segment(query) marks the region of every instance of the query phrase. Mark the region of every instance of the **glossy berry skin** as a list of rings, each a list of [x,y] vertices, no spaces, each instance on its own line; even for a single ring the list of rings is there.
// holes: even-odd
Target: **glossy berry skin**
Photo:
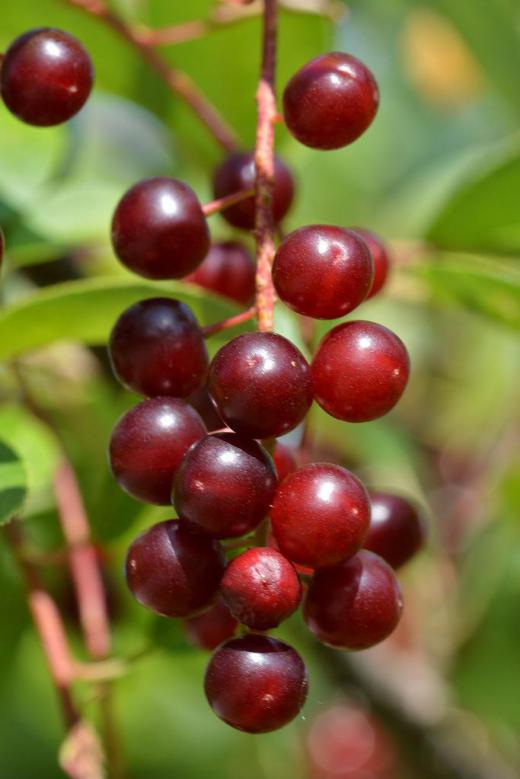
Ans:
[[[316,400],[323,409],[332,416],[350,422],[365,422],[381,417],[394,407],[403,393],[408,380],[410,367],[408,353],[400,338],[384,326],[368,321],[349,321],[334,328],[323,338],[313,359],[312,366]]]
[[[372,232],[361,228],[353,228],[353,232],[360,236],[366,244],[372,257],[374,268],[374,274],[372,284],[369,293],[367,297],[370,298],[377,294],[384,286],[387,280],[390,268],[390,259],[387,247],[379,236]]]
[[[231,614],[228,608],[220,596],[210,608],[199,614],[186,620],[184,624],[185,631],[192,644],[201,649],[212,650],[225,641],[231,638],[235,633],[238,626],[238,622]]]
[[[197,412],[203,421],[209,433],[214,431],[221,430],[226,426],[220,417],[210,396],[206,385],[204,385],[193,392],[186,400]]]
[[[186,522],[216,538],[227,538],[241,536],[255,528],[267,513],[276,485],[276,475],[272,461],[267,453],[256,441],[245,438],[231,432],[208,435],[198,442],[185,457],[175,479],[173,502],[179,516]]]
[[[83,106],[90,94],[94,77],[92,64],[89,56],[79,41],[70,35],[57,29],[40,28],[29,31],[16,39],[7,50],[3,59],[0,75],[0,86],[2,99],[9,110],[22,121],[34,126],[50,126],[62,123],[74,116]]]
[[[176,471],[188,449],[205,435],[206,431],[201,419],[193,409],[181,400],[164,397],[143,400],[123,415],[114,428],[110,441],[109,450],[110,465],[114,476],[120,486],[133,497],[144,502],[161,505],[168,505]]]
[[[371,520],[369,530],[364,543],[365,548],[379,555],[384,559],[395,569],[399,568],[411,559],[423,545],[425,540],[425,523],[417,507],[403,497],[389,493],[372,491],[370,495],[371,501]]]
[[[266,636],[252,634],[231,640],[218,649],[209,662],[205,676],[205,692],[209,703],[215,714],[226,723],[239,730],[252,733],[268,732],[283,727],[298,715],[306,699],[308,684],[306,668],[299,654],[291,647],[285,643]]]
[[[239,555],[228,564],[221,582],[221,593],[230,611],[239,622],[254,630],[267,630],[275,627],[293,613],[300,603],[302,591],[300,582],[294,566],[277,550],[267,547],[254,547]]]
[[[273,282],[280,299],[299,314],[320,319],[333,319],[341,317],[353,310],[367,297],[373,278],[373,261],[365,243],[352,231],[338,227],[323,225],[313,225],[298,229],[287,236],[276,252],[273,267]]]
[[[139,182],[129,189],[117,205],[112,222],[112,240],[115,253],[122,263],[133,272],[150,279],[178,279],[190,273],[204,260],[209,248],[209,232],[201,206],[195,194],[188,185],[178,180],[164,177],[156,177]]]
[[[313,398],[312,378],[308,364],[299,350],[283,336],[265,332],[243,334],[235,338],[219,350],[210,366],[208,385],[210,393],[216,404],[220,415],[229,427],[241,434],[253,438],[276,437],[291,430],[301,422],[309,409]]]
[[[254,154],[250,152],[234,152],[225,158],[215,172],[213,186],[215,198],[222,198],[242,190],[254,188],[255,184],[255,173]],[[288,211],[292,203],[294,195],[294,182],[290,171],[279,158],[275,156],[275,167],[273,199],[272,204],[273,216],[275,223],[280,222]],[[252,230],[255,226],[255,204],[253,195],[251,197],[229,207],[223,211],[222,215],[232,226],[246,230]]]
[[[237,241],[226,241],[212,245],[205,259],[195,272],[185,279],[243,305],[247,305],[252,302],[255,291],[255,282],[256,266],[250,253],[245,246]]]
[[[291,473],[297,469],[297,462],[295,452],[283,444],[277,442],[275,446],[273,457],[279,484]]]
[[[364,64],[354,57],[345,53],[334,52],[313,58],[293,76],[286,86],[283,97],[283,108],[286,125],[293,136],[303,144],[310,147],[325,150],[336,149],[352,143],[370,126],[378,110],[379,96],[377,84],[372,74]]]
[[[399,586],[393,570],[383,559],[369,551],[362,550],[353,557],[333,567],[319,570],[315,573],[308,590],[304,605],[304,619],[309,629],[319,641],[330,646],[353,650],[366,649],[384,640],[397,627],[402,609],[402,598]]]
[[[128,587],[137,601],[148,609],[167,617],[187,617],[210,605],[217,595],[218,588],[225,564],[225,556],[218,542],[193,533],[182,527],[178,521],[168,520],[154,525],[135,539],[128,551],[125,564],[125,570]]]
[[[370,509],[368,494],[359,480],[347,470],[337,465],[326,463],[312,463],[290,474],[278,488],[273,501],[270,514],[274,536],[282,553],[293,561],[313,568],[334,565],[356,553],[361,547],[369,527]]]
[[[195,317],[189,307],[177,300],[165,298],[151,298],[134,304],[122,313],[112,330],[109,346],[109,355],[114,372],[119,381],[128,388],[142,395],[186,397],[205,382],[209,362],[203,335]]]

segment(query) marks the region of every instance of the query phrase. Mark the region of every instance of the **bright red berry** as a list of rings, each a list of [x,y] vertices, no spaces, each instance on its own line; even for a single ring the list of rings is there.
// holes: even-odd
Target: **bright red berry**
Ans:
[[[294,566],[279,552],[270,547],[254,547],[239,555],[228,564],[221,582],[221,593],[230,611],[239,622],[254,630],[267,630],[275,627],[293,613],[297,608],[301,599],[301,585]]]
[[[0,85],[2,98],[8,109],[21,120],[31,125],[48,126],[60,124],[71,118],[82,108],[90,93],[93,81],[93,67],[89,56],[79,41],[70,35],[57,29],[39,28],[25,33],[16,39],[10,46],[3,57],[0,75]]]
[[[273,458],[278,478],[278,482],[280,483],[291,473],[297,469],[297,462],[295,452],[287,446],[278,442],[277,442],[275,446]]]
[[[185,631],[190,641],[196,646],[202,649],[208,650],[212,650],[233,636],[238,626],[238,622],[231,614],[228,608],[220,596],[215,603],[202,613],[193,617],[187,619],[184,624]]]
[[[386,560],[395,570],[410,560],[423,545],[426,533],[424,520],[417,507],[403,497],[389,493],[372,491],[370,495],[371,501],[371,520],[369,530],[363,546]]]
[[[197,321],[189,307],[177,300],[165,298],[153,298],[138,302],[123,312],[112,330],[109,346],[110,358],[115,375],[124,385],[142,395],[186,397],[205,382],[208,366],[208,356],[203,336]]]
[[[309,367],[301,352],[283,336],[266,332],[256,332],[238,336],[220,349],[210,365],[208,384],[209,390],[224,421],[236,432],[252,438],[276,437],[291,430],[302,421],[312,403],[313,395],[312,379]]]
[[[361,237],[366,244],[372,256],[374,267],[374,275],[371,287],[368,296],[370,298],[377,294],[383,287],[386,283],[390,268],[390,259],[387,247],[379,236],[372,232],[365,229],[357,228],[351,228],[355,233]]]
[[[368,529],[370,518],[370,507],[368,495],[360,481],[349,471],[337,465],[325,463],[314,463],[303,467],[288,476],[277,489],[270,513],[273,532],[281,552],[291,560],[312,567],[331,566],[353,555],[361,548]]]
[[[248,635],[241,638],[232,639],[217,650],[209,662],[205,677],[205,691],[209,704],[217,716],[236,729],[252,733],[260,733],[275,730],[285,725],[297,716],[304,704],[308,688],[306,668],[299,654],[289,645],[269,637],[260,635]]]
[[[222,198],[240,191],[255,188],[255,171],[254,154],[249,152],[234,152],[224,159],[215,172],[213,185],[215,198]],[[272,210],[275,223],[280,222],[289,210],[294,196],[294,182],[290,171],[280,159],[275,156],[275,171]],[[247,230],[252,230],[255,226],[255,204],[253,196],[223,210],[222,216],[233,226]]]
[[[276,475],[272,461],[267,453],[257,442],[232,433],[217,433],[206,436],[195,445],[185,457],[175,479],[173,502],[179,516],[198,529],[218,538],[238,537],[254,529],[266,515],[276,486]]]
[[[178,180],[164,177],[158,177],[141,181],[128,190],[117,206],[112,221],[112,240],[115,253],[123,264],[136,273],[149,279],[178,279],[190,273],[204,260],[209,248],[209,232],[202,208],[195,194],[188,185]]]
[[[172,486],[177,469],[190,446],[204,436],[206,431],[201,419],[192,407],[177,399],[162,397],[142,401],[123,415],[114,428],[110,441],[109,450],[110,464],[114,477],[122,488],[133,497],[148,503],[166,505],[170,503]]]
[[[225,562],[223,551],[217,542],[183,528],[178,521],[168,520],[154,525],[135,539],[128,550],[125,566],[128,587],[140,604],[164,616],[173,617],[187,617],[207,607],[216,597]]]
[[[320,149],[337,149],[353,142],[367,129],[374,119],[379,103],[379,94],[377,84],[372,74],[365,65],[353,56],[343,53],[334,52],[314,58],[299,70],[287,84],[283,97],[283,106],[285,121],[291,134],[304,145]]]
[[[392,569],[383,559],[369,551],[362,550],[353,557],[333,567],[319,570],[315,573],[308,590],[304,606],[304,617],[309,630],[323,643],[335,647],[353,650],[366,649],[384,640],[397,627],[402,609],[402,597],[398,583]]]
[[[245,246],[237,241],[227,241],[213,244],[201,265],[186,280],[195,283],[204,288],[215,292],[244,305],[250,304],[254,296],[256,267],[251,255]]]
[[[351,230],[325,225],[314,225],[301,228],[288,235],[277,250],[273,266],[273,282],[280,299],[299,314],[321,319],[333,319],[341,317],[353,310],[367,297],[373,278],[373,261],[364,241]]]
[[[349,321],[334,328],[323,338],[313,359],[312,366],[316,400],[325,411],[336,418],[351,422],[364,422],[383,416],[395,406],[403,393],[408,380],[410,367],[408,353],[400,338],[384,326],[369,321]]]

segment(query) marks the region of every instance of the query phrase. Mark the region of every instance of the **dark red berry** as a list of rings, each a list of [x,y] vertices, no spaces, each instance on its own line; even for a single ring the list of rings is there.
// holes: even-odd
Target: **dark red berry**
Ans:
[[[369,526],[370,516],[370,506],[367,492],[359,480],[347,470],[337,465],[325,463],[314,463],[301,468],[289,475],[276,491],[270,514],[273,532],[281,552],[291,560],[312,567],[331,566],[353,555],[361,548]]]
[[[384,640],[397,627],[402,609],[402,597],[398,583],[392,569],[383,559],[369,551],[362,550],[353,557],[333,567],[319,570],[315,573],[308,590],[304,606],[304,618],[309,629],[321,642],[334,647],[355,650],[366,649]]]
[[[173,502],[179,516],[197,528],[217,538],[238,537],[254,529],[267,513],[277,482],[273,464],[268,454],[257,442],[232,433],[216,433],[205,437],[191,449],[184,459],[175,479]]]
[[[236,729],[252,733],[268,732],[282,727],[298,715],[306,699],[308,684],[306,668],[299,654],[289,645],[269,637],[260,635],[248,635],[241,638],[232,639],[217,650],[209,662],[205,677],[205,693],[211,708],[218,717]]]
[[[177,468],[190,446],[204,436],[206,431],[201,419],[193,409],[182,401],[177,399],[161,397],[143,401],[124,414],[114,428],[110,441],[109,451],[110,463],[114,476],[121,487],[134,498],[152,504],[166,505],[170,503],[172,486]]]
[[[277,250],[273,266],[273,281],[280,299],[299,314],[321,319],[333,319],[341,317],[353,310],[367,297],[373,278],[373,264],[371,256],[364,241],[352,231],[337,227],[322,225],[314,225],[301,228],[288,235]]]
[[[387,248],[381,238],[374,233],[365,229],[357,228],[353,228],[353,231],[363,239],[367,246],[372,256],[374,267],[374,275],[371,287],[368,296],[370,298],[377,294],[383,287],[386,283],[390,267],[390,259]]]
[[[228,608],[220,596],[215,603],[208,609],[196,616],[187,619],[184,624],[185,630],[190,641],[196,646],[202,649],[209,650],[213,650],[219,645],[233,636],[238,626],[238,622],[231,614]]]
[[[192,393],[186,400],[197,412],[203,421],[208,431],[213,432],[220,430],[226,427],[223,421],[220,417],[216,409],[215,405],[210,396],[206,384]]]
[[[89,56],[79,41],[67,33],[56,29],[40,28],[27,32],[16,39],[7,50],[3,58],[0,73],[1,95],[6,107],[21,120],[31,125],[42,126],[57,125],[70,119],[82,108],[90,93],[93,81],[93,67]]]
[[[124,385],[142,395],[186,397],[205,382],[208,366],[208,356],[201,330],[190,308],[180,301],[166,298],[154,298],[138,302],[123,312],[112,330],[109,346],[110,358],[115,375]]]
[[[251,303],[255,292],[255,282],[256,266],[250,253],[245,246],[237,241],[226,241],[212,245],[207,256],[197,270],[186,279],[204,288],[215,292],[244,305]]]
[[[408,353],[400,338],[384,326],[368,321],[349,321],[334,328],[323,338],[313,359],[312,366],[316,400],[323,409],[334,417],[351,422],[364,422],[383,416],[396,405],[404,391],[408,380],[410,367]]]
[[[125,566],[128,587],[140,604],[164,616],[173,617],[187,617],[208,606],[216,597],[225,562],[223,551],[217,542],[183,528],[178,521],[168,520],[154,525],[135,539],[128,550]]]
[[[279,482],[281,483],[288,475],[297,469],[297,462],[295,452],[285,445],[277,442],[275,446],[273,458]]]
[[[215,198],[222,198],[242,190],[254,188],[255,184],[255,173],[254,154],[249,152],[234,152],[224,159],[215,172],[213,185]],[[281,222],[291,206],[294,194],[294,182],[290,171],[280,159],[275,156],[275,170],[272,209],[275,223]],[[255,229],[255,204],[253,196],[223,210],[222,215],[232,226],[248,230]]]
[[[370,493],[371,503],[371,520],[369,530],[363,546],[367,549],[381,556],[394,568],[398,568],[410,560],[423,545],[425,538],[425,524],[422,516],[417,507],[403,497],[389,493],[375,491]]]
[[[243,552],[229,563],[221,582],[221,593],[231,613],[243,624],[254,630],[267,630],[275,627],[293,613],[298,607],[302,593],[300,581],[294,567],[280,552],[268,547],[256,547]]]
[[[276,437],[291,430],[302,421],[312,403],[313,391],[311,374],[306,360],[296,347],[283,336],[265,332],[256,332],[238,336],[220,349],[210,365],[208,384],[209,390],[224,421],[236,432],[252,438]]]
[[[204,260],[209,248],[209,233],[205,217],[198,199],[189,186],[179,180],[163,177],[158,177],[141,181],[128,190],[117,206],[112,220],[112,240],[115,253],[123,264],[136,273],[149,279],[178,279],[190,273]]]
[[[313,58],[293,76],[286,86],[283,97],[283,106],[285,122],[292,135],[304,145],[320,149],[337,149],[353,142],[369,127],[375,117],[379,102],[379,94],[377,84],[372,74],[364,64],[354,57],[345,53],[334,52]]]

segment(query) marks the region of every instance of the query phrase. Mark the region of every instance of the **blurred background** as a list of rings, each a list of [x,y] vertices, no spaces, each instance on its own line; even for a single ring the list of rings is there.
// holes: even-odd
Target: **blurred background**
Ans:
[[[133,277],[115,261],[108,241],[111,212],[124,191],[139,178],[161,174],[186,179],[203,202],[211,199],[211,175],[222,154],[204,128],[117,34],[63,0],[1,0],[0,45],[3,51],[18,34],[38,26],[58,26],[81,39],[96,68],[96,90],[84,110],[69,125],[43,130],[23,125],[0,106],[0,219],[7,245],[0,316],[0,432],[3,443],[27,464],[23,517],[31,549],[52,555],[63,547],[51,481],[58,456],[56,432],[77,471],[105,573],[113,622],[114,655],[134,659],[112,686],[112,703],[122,767],[118,776],[130,779],[333,779],[510,779],[520,773],[520,487],[518,446],[520,289],[520,10],[515,0],[280,0],[279,89],[310,57],[334,48],[355,54],[373,70],[380,85],[381,105],[376,122],[358,143],[334,153],[321,153],[301,146],[279,127],[276,148],[297,178],[297,197],[285,229],[318,222],[373,228],[391,242],[395,266],[386,293],[362,306],[361,316],[391,327],[409,347],[413,369],[409,388],[396,410],[384,419],[356,426],[339,423],[316,409],[311,419],[318,452],[354,469],[370,487],[400,491],[418,500],[429,518],[428,547],[400,573],[406,606],[400,629],[378,648],[354,656],[326,654],[305,633],[297,616],[274,633],[298,647],[310,669],[310,695],[301,717],[278,733],[254,737],[235,732],[214,717],[203,696],[202,678],[208,655],[189,646],[180,624],[151,616],[132,602],[123,585],[122,562],[127,545],[140,529],[171,514],[167,509],[144,508],[121,493],[109,473],[104,450],[115,419],[137,399],[119,388],[109,376],[104,345],[115,318],[127,305],[161,287]],[[0,537],[0,776],[4,779],[52,779],[59,775],[57,752],[63,735],[58,706],[10,551]],[[165,58],[188,72],[236,129],[245,148],[252,148],[256,121],[254,96],[259,65],[259,4],[251,4],[244,19],[212,29],[206,37],[161,49]],[[210,0],[113,0],[112,7],[129,20],[156,28],[208,17],[217,5]],[[63,563],[42,566],[42,576],[63,609],[77,656],[84,657],[67,569]],[[232,304],[184,283],[161,285],[188,303],[204,325],[237,311]],[[97,720],[96,687],[82,682],[75,689],[86,716]],[[297,325],[288,310],[277,311],[277,329],[300,343]],[[217,215],[210,223],[214,239],[230,238],[231,229]],[[1,488],[0,516],[6,519],[12,494]]]

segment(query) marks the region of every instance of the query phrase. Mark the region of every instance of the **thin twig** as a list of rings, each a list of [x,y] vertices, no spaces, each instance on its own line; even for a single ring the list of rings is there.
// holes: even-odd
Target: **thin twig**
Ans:
[[[209,337],[217,333],[231,328],[250,320],[256,316],[256,307],[252,307],[244,311],[225,320],[203,327],[202,332],[205,338]]]
[[[209,202],[202,206],[203,213],[207,217],[224,210],[255,195],[255,191],[253,187],[248,189],[240,190],[231,194]]]

